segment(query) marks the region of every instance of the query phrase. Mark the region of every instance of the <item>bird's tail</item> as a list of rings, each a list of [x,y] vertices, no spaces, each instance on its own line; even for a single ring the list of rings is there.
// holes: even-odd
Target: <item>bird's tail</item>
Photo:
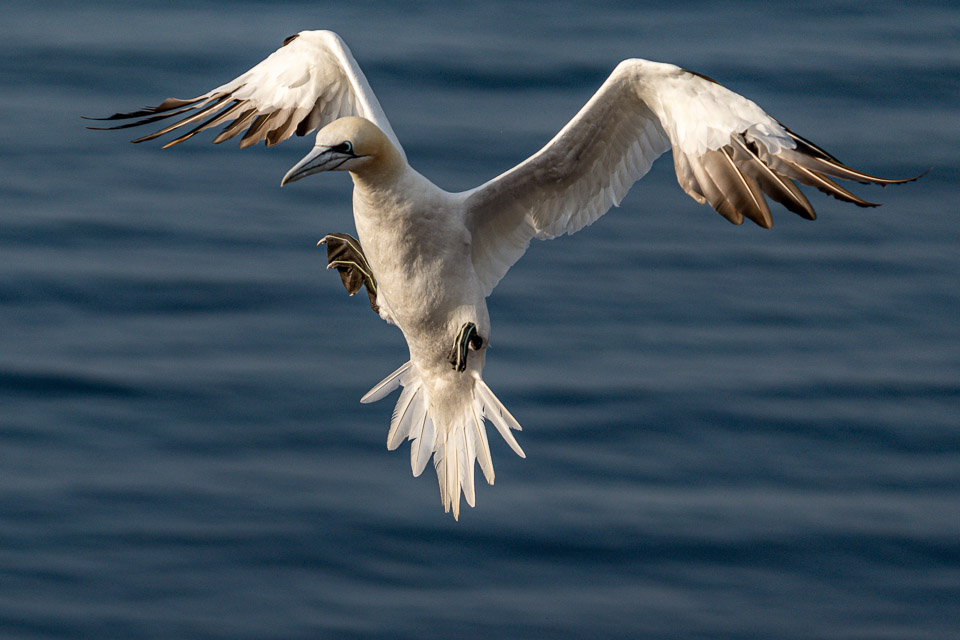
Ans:
[[[461,413],[445,424],[438,424],[432,411],[429,394],[415,365],[407,362],[375,386],[360,401],[364,403],[374,402],[381,399],[402,385],[403,390],[396,405],[387,439],[388,450],[396,449],[405,439],[411,440],[411,467],[414,476],[420,476],[432,454],[445,512],[451,511],[458,520],[461,490],[471,508],[475,505],[474,476],[475,460],[479,465],[488,483],[494,484],[494,471],[484,421],[489,419],[512,449],[521,457],[526,457],[510,430],[521,430],[521,426],[476,373],[467,371],[463,375],[474,377],[470,401]]]

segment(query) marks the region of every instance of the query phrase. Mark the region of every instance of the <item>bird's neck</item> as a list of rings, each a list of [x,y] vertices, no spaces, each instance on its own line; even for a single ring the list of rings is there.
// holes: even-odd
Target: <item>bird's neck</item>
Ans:
[[[404,177],[409,168],[405,160],[392,144],[385,142],[374,156],[366,163],[357,169],[350,172],[352,178],[357,189],[371,195],[379,192],[390,191],[397,188],[397,186]]]

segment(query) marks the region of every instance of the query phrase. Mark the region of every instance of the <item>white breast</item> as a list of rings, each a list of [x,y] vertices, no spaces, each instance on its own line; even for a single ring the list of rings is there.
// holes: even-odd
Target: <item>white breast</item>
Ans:
[[[463,322],[475,322],[485,337],[489,337],[489,320],[482,288],[477,278],[471,257],[470,235],[463,223],[460,197],[441,190],[411,169],[408,174],[395,188],[388,191],[368,189],[358,182],[354,193],[354,216],[359,239],[376,278],[379,298],[389,317],[403,332],[410,346],[412,356],[416,351],[431,360],[446,355],[444,351]]]

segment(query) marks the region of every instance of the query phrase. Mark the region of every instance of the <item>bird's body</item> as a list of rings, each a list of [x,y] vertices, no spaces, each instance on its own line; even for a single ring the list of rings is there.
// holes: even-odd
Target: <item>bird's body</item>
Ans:
[[[445,505],[458,515],[461,487],[466,487],[468,503],[474,504],[472,469],[478,457],[489,482],[495,478],[482,419],[485,411],[501,410],[498,406],[485,407],[477,392],[491,329],[485,294],[471,259],[471,234],[465,223],[463,195],[446,192],[415,171],[370,121],[349,117],[338,120],[325,134],[330,140],[375,138],[378,160],[350,171],[354,182],[353,209],[358,237],[377,282],[377,303],[381,317],[401,330],[409,347],[410,358],[403,382],[411,401],[401,404],[388,440],[391,449],[412,434],[418,442],[412,453],[413,471],[419,474],[430,454],[434,455]],[[464,372],[451,365],[451,346],[458,329],[471,322],[485,339],[481,348],[467,358]],[[425,423],[428,417],[434,428],[432,432]]]
[[[471,236],[464,223],[461,198],[438,188],[407,165],[395,180],[378,184],[361,177],[356,178],[353,199],[354,218],[358,236],[377,278],[381,311],[384,319],[397,325],[410,341],[416,342],[420,332],[432,331],[451,322],[459,322],[449,333],[469,320],[477,323],[484,335],[489,328],[484,294],[471,263],[470,244]],[[423,352],[436,351],[436,345],[430,344]],[[440,287],[439,282],[458,285]]]
[[[391,450],[410,438],[412,471],[418,476],[432,455],[445,508],[458,517],[461,492],[473,506],[475,462],[492,485],[494,473],[484,422],[490,420],[515,452],[524,455],[511,433],[520,426],[488,388],[481,375],[492,332],[485,299],[534,238],[545,239],[576,232],[616,205],[659,155],[672,147],[678,182],[698,202],[707,203],[736,225],[748,218],[765,228],[773,225],[765,195],[803,217],[814,219],[813,207],[792,181],[797,181],[859,206],[874,206],[837,185],[829,176],[865,183],[887,184],[906,180],[886,180],[851,169],[826,152],[786,128],[752,102],[705,77],[671,65],[634,59],[621,62],[581,111],[544,148],[520,164],[475,189],[461,193],[447,193],[418,173],[410,164],[378,102],[345,44],[331,31],[311,31],[287,38],[280,49],[240,77],[192,100],[168,100],[158,106],[111,118],[143,117],[130,127],[184,114],[176,124],[136,141],[147,140],[208,117],[168,147],[212,126],[231,122],[214,141],[219,143],[244,131],[241,147],[263,140],[268,146],[319,129],[313,150],[284,176],[282,185],[321,171],[347,170],[354,181],[353,212],[358,237],[370,269],[380,315],[403,331],[411,359],[364,396],[363,401],[377,400],[403,385],[386,441]]]
[[[411,362],[421,374],[425,385],[437,401],[449,395],[462,393],[470,376],[462,376],[452,368],[449,362],[452,339],[459,327],[468,322],[475,323],[483,335],[489,335],[490,324],[485,297],[470,260],[470,235],[464,224],[459,200],[452,194],[440,190],[408,166],[397,183],[372,189],[361,179],[357,179],[354,191],[354,218],[358,235],[378,284],[378,303],[382,317],[402,331],[409,347]],[[480,371],[479,358],[470,358],[467,371]],[[439,413],[450,412],[440,402],[435,410]]]

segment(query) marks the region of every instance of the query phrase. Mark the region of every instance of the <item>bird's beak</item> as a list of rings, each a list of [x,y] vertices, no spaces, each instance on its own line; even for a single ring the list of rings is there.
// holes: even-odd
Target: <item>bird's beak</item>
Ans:
[[[287,172],[281,182],[281,187],[289,183],[294,182],[314,173],[336,169],[348,160],[355,156],[347,155],[333,151],[329,146],[315,146],[306,156]]]

